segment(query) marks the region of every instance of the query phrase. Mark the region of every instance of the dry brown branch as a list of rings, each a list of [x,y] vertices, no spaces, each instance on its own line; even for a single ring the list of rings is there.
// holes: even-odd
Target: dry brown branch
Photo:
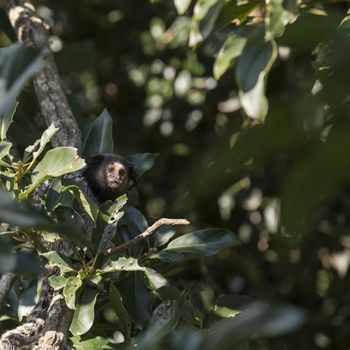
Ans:
[[[0,0],[0,4],[7,11],[8,17],[15,32],[19,42],[25,43],[33,47],[45,47],[44,66],[34,78],[33,80],[36,93],[42,114],[48,126],[52,123],[59,129],[53,138],[52,143],[54,147],[61,146],[73,146],[81,150],[81,133],[75,118],[68,104],[67,99],[63,91],[55,62],[51,53],[48,47],[48,26],[37,14],[34,7],[29,0]]]
[[[153,234],[159,227],[166,225],[174,226],[179,225],[187,225],[191,223],[186,219],[176,219],[162,218],[158,220],[155,223],[149,227],[142,233],[131,240],[119,245],[119,246],[108,249],[105,253],[105,256],[109,256],[119,251],[125,250],[137,244],[141,241],[147,238]]]

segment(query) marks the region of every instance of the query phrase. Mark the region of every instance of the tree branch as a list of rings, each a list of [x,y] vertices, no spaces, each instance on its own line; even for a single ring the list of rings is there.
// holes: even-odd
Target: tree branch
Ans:
[[[0,0],[0,5],[2,5],[6,11],[19,42],[25,43],[33,47],[45,47],[44,62],[44,66],[33,79],[35,89],[42,114],[48,126],[53,123],[59,129],[52,139],[52,143],[54,147],[61,146],[72,146],[81,149],[81,133],[75,118],[69,106],[61,85],[56,65],[53,56],[48,47],[48,26],[37,14],[34,7],[29,0]]]
[[[186,219],[174,219],[162,218],[158,220],[154,223],[154,224],[147,228],[145,231],[134,238],[116,247],[111,248],[106,251],[104,255],[109,256],[119,251],[125,250],[137,244],[141,241],[152,235],[158,228],[165,225],[169,225],[173,226],[178,225],[187,225],[191,223]]]
[[[0,309],[3,304],[6,297],[12,287],[12,286],[16,279],[16,275],[13,273],[9,272],[2,275],[0,281]]]
[[[69,106],[61,85],[56,65],[52,54],[49,49],[48,42],[48,26],[37,14],[34,7],[29,0],[0,0],[0,6],[4,7],[19,42],[35,47],[44,47],[44,66],[33,79],[35,90],[42,114],[48,126],[53,123],[59,129],[52,139],[52,146],[72,146],[81,150],[81,134],[76,120]],[[42,292],[40,300],[24,324],[2,335],[0,342],[0,346],[2,350],[18,349],[24,346],[31,349],[42,350],[60,350],[68,348],[66,344],[72,313],[66,306],[61,295],[53,295],[46,276],[45,281],[47,288]]]

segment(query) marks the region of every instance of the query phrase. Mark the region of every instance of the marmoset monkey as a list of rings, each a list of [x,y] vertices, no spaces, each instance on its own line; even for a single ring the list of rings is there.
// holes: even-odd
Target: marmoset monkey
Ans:
[[[124,157],[113,154],[103,154],[101,155],[97,155],[87,159],[85,167],[75,172],[64,175],[63,178],[75,181],[80,185],[83,192],[87,196],[98,205],[103,203],[108,200],[114,200],[120,195],[127,192],[131,184],[136,183],[136,176],[132,164]],[[53,181],[53,179],[41,184],[36,190],[34,194],[34,199],[35,207],[40,207],[40,200],[43,194]]]
[[[95,201],[100,204],[108,200],[115,200],[120,195],[124,193],[129,189],[131,180],[134,184],[136,181],[136,177],[131,163],[125,158],[121,156],[112,154],[106,154],[102,155],[97,155],[87,160],[87,164],[86,167],[80,170],[78,175],[79,179],[78,181],[82,186],[87,195],[91,197],[91,191]],[[74,179],[74,177],[67,175],[68,178]]]

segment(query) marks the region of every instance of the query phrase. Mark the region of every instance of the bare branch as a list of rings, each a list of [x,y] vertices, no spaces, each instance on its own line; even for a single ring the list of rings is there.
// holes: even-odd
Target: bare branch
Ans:
[[[2,275],[0,281],[0,309],[4,301],[12,286],[16,279],[16,275],[13,273],[9,272]]]
[[[152,235],[158,228],[165,225],[169,225],[173,226],[178,225],[187,225],[191,223],[186,219],[176,219],[162,218],[158,220],[155,223],[149,227],[142,233],[131,240],[124,243],[116,247],[111,248],[109,249],[105,252],[105,256],[109,256],[119,251],[125,250],[137,244],[141,241]]]
[[[29,0],[0,0],[0,4],[4,7],[8,15],[10,21],[14,29],[19,42],[25,43],[33,47],[45,47],[44,66],[34,78],[34,85],[41,111],[48,126],[52,123],[59,129],[53,138],[52,143],[54,147],[61,146],[74,146],[81,150],[81,133],[75,118],[69,106],[61,85],[56,65],[51,52],[48,47],[48,26],[37,14],[34,7]]]

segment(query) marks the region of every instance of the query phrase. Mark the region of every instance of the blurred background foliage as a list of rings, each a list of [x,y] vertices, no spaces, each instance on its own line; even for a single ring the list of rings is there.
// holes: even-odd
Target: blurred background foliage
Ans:
[[[52,26],[50,41],[71,107],[82,126],[106,107],[112,116],[115,152],[124,155],[149,152],[159,154],[156,166],[139,181],[139,208],[148,218],[171,217],[187,217],[197,227],[227,227],[237,234],[243,243],[241,247],[225,251],[214,257],[192,261],[182,267],[182,277],[206,282],[216,294],[242,294],[259,299],[288,302],[301,307],[309,313],[309,320],[296,334],[272,339],[264,346],[269,349],[348,349],[350,342],[349,272],[350,254],[349,221],[350,202],[348,182],[350,167],[347,151],[350,146],[349,74],[350,48],[348,2],[273,0],[264,4],[257,1],[191,1],[99,0],[51,1],[35,1],[40,15]],[[9,131],[16,145],[22,150],[40,136],[44,128],[31,87],[27,87],[22,93],[15,120]],[[11,43],[13,36],[5,15],[1,14],[0,46],[4,47]]]

